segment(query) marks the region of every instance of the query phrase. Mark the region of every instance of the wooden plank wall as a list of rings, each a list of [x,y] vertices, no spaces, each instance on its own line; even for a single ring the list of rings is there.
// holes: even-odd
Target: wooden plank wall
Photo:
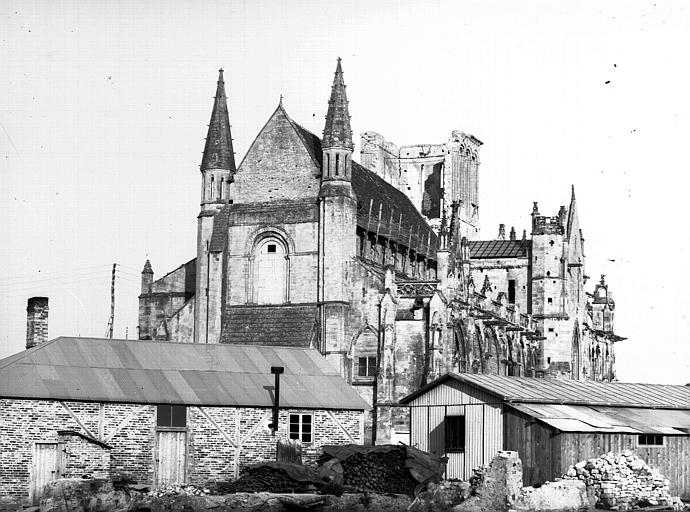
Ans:
[[[523,464],[523,479],[524,485],[532,485],[542,483],[548,480],[553,480],[555,462],[552,455],[558,451],[558,441],[552,430],[535,421],[532,417],[507,407],[504,412],[504,449],[518,452]]]
[[[502,406],[493,395],[486,394],[455,381],[449,381],[438,386],[411,403],[411,444],[419,449],[442,455],[447,455],[449,459],[446,470],[446,478],[461,479],[465,480],[472,476],[472,469],[491,461],[498,450],[502,450],[503,436]],[[466,430],[465,453],[445,453],[445,441],[444,418],[448,415],[465,415]]]

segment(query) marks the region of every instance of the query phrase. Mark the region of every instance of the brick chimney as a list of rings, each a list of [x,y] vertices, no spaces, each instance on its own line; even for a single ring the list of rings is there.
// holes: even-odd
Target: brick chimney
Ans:
[[[47,297],[33,297],[28,299],[27,308],[27,320],[26,343],[26,348],[29,349],[39,345],[47,341],[48,337],[48,318],[49,306]]]

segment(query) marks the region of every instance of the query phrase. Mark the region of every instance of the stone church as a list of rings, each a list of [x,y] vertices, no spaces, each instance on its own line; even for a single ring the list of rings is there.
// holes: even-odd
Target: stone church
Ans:
[[[586,291],[585,259],[574,188],[569,203],[552,216],[543,215],[533,203],[531,233],[507,233],[503,224],[494,240],[480,237],[478,193],[481,140],[456,130],[446,143],[398,147],[375,132],[362,133],[360,164],[353,160],[354,147],[343,71],[338,58],[322,137],[316,136],[291,119],[281,101],[254,140],[240,164],[236,165],[222,69],[219,78],[200,170],[201,191],[196,258],[156,280],[149,260],[144,266],[139,304],[139,338],[190,343],[266,344],[317,348],[373,407],[369,436],[376,442],[403,439],[408,430],[406,409],[395,407],[399,399],[448,371],[519,376],[538,376],[615,381],[614,343],[623,339],[613,331],[615,306],[603,275],[591,294]]]

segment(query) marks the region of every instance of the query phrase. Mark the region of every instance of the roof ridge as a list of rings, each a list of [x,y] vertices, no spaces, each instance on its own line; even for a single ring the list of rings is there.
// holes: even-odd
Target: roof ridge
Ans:
[[[65,338],[62,335],[51,340],[47,341],[29,349],[25,349],[25,350],[9,356],[0,360],[0,369],[7,367],[8,365],[17,363],[28,356],[32,355],[48,346],[54,344],[57,340]],[[20,356],[15,359],[11,359],[16,356]],[[28,353],[31,351],[31,354]]]

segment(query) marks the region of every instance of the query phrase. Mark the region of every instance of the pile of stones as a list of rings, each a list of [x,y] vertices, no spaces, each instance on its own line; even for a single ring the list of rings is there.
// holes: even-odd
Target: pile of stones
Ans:
[[[669,486],[670,482],[660,474],[658,470],[647,465],[645,461],[629,450],[625,450],[618,454],[611,452],[596,458],[580,462],[569,468],[563,479],[578,479],[584,481],[588,489],[593,491],[597,499],[597,507],[613,510],[631,510],[635,508],[653,506],[666,506],[671,507],[675,510],[685,510],[680,498],[671,496]]]
[[[200,488],[192,485],[172,484],[168,485],[162,486],[155,489],[150,493],[151,497],[180,496],[204,496],[210,494],[210,489]]]

